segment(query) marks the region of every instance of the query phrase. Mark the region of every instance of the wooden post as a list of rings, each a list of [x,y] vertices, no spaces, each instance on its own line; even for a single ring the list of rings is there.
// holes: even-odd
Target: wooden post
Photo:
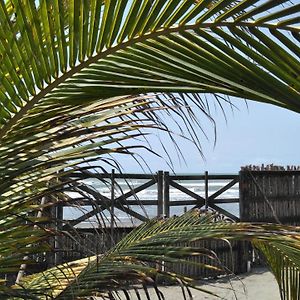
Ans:
[[[239,209],[240,219],[241,221],[245,221],[246,220],[245,215],[245,211],[246,207],[243,205],[247,204],[245,202],[245,195],[248,191],[247,190],[247,184],[245,178],[245,171],[241,170],[239,173]]]
[[[54,244],[55,250],[55,258],[54,256],[55,265],[61,264],[63,261],[62,257],[63,255],[62,251],[63,247],[61,237],[56,235]],[[58,231],[62,229],[63,225],[63,206],[60,202],[55,208],[56,218],[56,228]]]
[[[169,178],[169,172],[164,172],[164,192],[163,197],[164,201],[163,204],[164,208],[163,212],[164,216],[168,218],[170,215],[170,196],[169,191],[170,193]]]
[[[208,171],[205,171],[205,211],[209,210],[208,209],[208,196],[209,198],[208,193],[209,189],[208,184]]]
[[[114,238],[114,226],[115,218],[114,213],[115,213],[114,209],[115,203],[114,204],[115,196],[115,171],[116,170],[112,169],[111,178],[111,211],[110,209],[111,217],[111,222],[110,226],[111,236],[111,247],[113,247],[115,243]]]
[[[157,199],[158,203],[157,208],[157,217],[162,217],[164,212],[163,201],[164,201],[163,196],[163,171],[158,171],[157,176]]]

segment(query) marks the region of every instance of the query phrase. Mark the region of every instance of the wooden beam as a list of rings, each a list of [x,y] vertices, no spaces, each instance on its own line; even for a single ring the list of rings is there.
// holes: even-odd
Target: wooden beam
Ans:
[[[168,175],[170,176],[170,180],[187,180],[185,181],[194,180],[205,180],[205,175]],[[239,177],[235,174],[223,174],[221,175],[208,175],[208,179],[211,180],[232,180]]]
[[[205,171],[205,209],[207,212],[208,206],[208,202],[209,196],[208,197],[209,190],[208,184],[209,185],[208,171]]]
[[[170,180],[170,185],[176,188],[186,194],[197,200],[198,200],[198,205],[201,206],[205,204],[205,199],[199,195],[191,191],[185,187],[177,183],[172,180]]]
[[[170,185],[169,172],[164,172],[164,183],[163,204],[163,212],[164,216],[168,218],[170,215],[170,204],[169,206],[170,198]]]
[[[232,214],[218,206],[214,204],[210,204],[209,206],[218,212],[232,219],[237,222],[241,220],[236,216]]]
[[[132,196],[143,190],[144,190],[149,187],[155,184],[156,183],[155,179],[151,179],[151,180],[131,190],[124,194],[123,194],[115,199],[115,202],[119,202],[120,200],[124,200],[131,196]]]
[[[156,200],[145,199],[141,200],[126,200],[123,199],[117,202],[120,204],[134,206],[140,206],[138,205],[149,206],[156,206],[158,205],[158,201]],[[67,203],[71,203],[76,202],[76,205],[89,206],[91,206],[91,201],[89,200],[85,200],[85,198],[81,198],[77,199],[74,199],[74,201],[69,201],[69,202],[64,204],[65,207],[74,207],[74,205],[70,205]],[[108,200],[106,201],[110,202],[110,200]],[[111,205],[109,203],[107,204]]]
[[[149,220],[150,219],[132,210],[127,207],[119,205],[116,205],[117,208],[136,218],[144,222],[145,221]]]
[[[208,198],[210,201],[214,199],[223,193],[227,190],[229,189],[237,183],[239,182],[238,178],[236,178],[230,182],[226,185],[224,186],[219,190],[213,194]]]
[[[157,215],[158,217],[162,217],[163,215],[163,181],[163,171],[158,171],[157,182]]]

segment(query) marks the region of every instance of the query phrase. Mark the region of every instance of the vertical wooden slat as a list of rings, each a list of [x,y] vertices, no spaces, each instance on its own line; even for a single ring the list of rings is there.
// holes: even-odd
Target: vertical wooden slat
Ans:
[[[56,251],[55,250],[55,255],[54,262],[55,260],[55,265],[61,264],[63,261],[62,253],[63,249],[63,244],[61,236],[56,235],[55,240],[54,246]],[[56,217],[56,228],[59,232],[62,228],[63,224],[63,207],[61,203],[60,203],[55,206]]]
[[[170,215],[170,183],[169,172],[164,172],[164,193],[163,197],[164,201],[163,205],[164,207],[164,213],[163,211],[164,216],[168,218]]]
[[[163,205],[164,201],[163,196],[163,171],[158,171],[157,176],[157,202],[158,200],[157,209],[157,215],[158,217],[162,217],[163,216],[163,212],[164,208]]]
[[[282,167],[274,166],[269,166],[258,170],[254,169],[244,170],[240,171],[240,215],[242,221],[263,222],[277,222],[289,225],[300,225],[300,200],[299,196],[300,192],[299,178],[300,174],[298,168],[294,166],[290,166],[286,169]],[[245,175],[250,174],[248,177]]]
[[[208,194],[209,190],[209,186],[208,186],[209,184],[208,171],[205,171],[205,211],[209,210],[208,209],[208,200],[209,196]]]

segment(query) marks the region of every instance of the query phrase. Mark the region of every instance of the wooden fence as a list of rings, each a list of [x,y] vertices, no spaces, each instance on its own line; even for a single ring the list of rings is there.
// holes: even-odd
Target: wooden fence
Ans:
[[[73,220],[63,221],[63,209],[60,205],[56,210],[56,215],[63,223],[62,229],[68,231],[72,234],[54,242],[55,253],[54,263],[68,261],[95,254],[103,253],[116,243],[134,227],[128,223],[120,226],[114,218],[114,213],[119,210],[140,222],[148,220],[149,216],[136,209],[141,206],[145,207],[145,212],[150,207],[155,207],[155,215],[159,217],[172,215],[171,211],[174,207],[189,208],[213,209],[232,221],[271,222],[277,222],[288,224],[300,225],[300,168],[291,167],[286,170],[281,167],[248,167],[242,169],[238,175],[211,175],[207,173],[200,175],[172,175],[167,172],[160,171],[155,174],[108,174],[83,173],[73,174],[72,179],[81,180],[90,179],[101,182],[105,181],[109,188],[109,194],[104,194],[96,189],[84,184],[76,186],[80,196],[70,200],[69,204],[84,205],[90,205],[91,209]],[[226,243],[218,241],[200,241],[195,245],[199,247],[204,246],[215,251],[224,267],[238,274],[246,272],[250,250],[246,243],[235,242],[230,249]],[[217,276],[220,272],[209,272],[203,269],[179,264],[169,264],[165,266],[171,271],[181,272],[185,275],[197,277],[206,277]],[[103,229],[79,228],[80,223],[87,220],[91,217],[106,211],[110,217],[106,224],[98,224]],[[239,204],[240,217],[233,215],[231,211],[226,210],[218,205],[232,203]],[[236,185],[239,185],[239,198],[233,198],[223,197],[224,193]],[[139,193],[150,188],[155,191],[155,197],[139,199]],[[200,191],[191,190],[186,184],[192,182],[202,182],[204,188]],[[120,180],[125,180],[128,185],[127,191],[117,194],[117,190],[120,185]],[[174,199],[174,195],[170,191],[179,190],[187,198]],[[208,192],[212,182],[220,182],[219,188],[212,193]],[[198,258],[194,257],[190,259],[197,262],[205,262]],[[92,198],[88,200],[83,196],[87,194]],[[138,180],[134,186],[129,183]],[[74,232],[74,226],[78,228]]]
[[[129,222],[122,224],[113,218],[117,209],[140,221],[146,221],[149,217],[136,210],[141,206],[145,207],[145,212],[150,207],[155,207],[155,215],[159,217],[169,217],[173,208],[181,207],[182,212],[187,208],[199,208],[203,210],[213,210],[222,214],[223,218],[231,222],[240,220],[237,216],[219,206],[221,204],[238,203],[239,199],[224,197],[224,193],[239,183],[239,175],[209,175],[207,171],[204,175],[172,175],[167,172],[160,171],[155,174],[116,174],[113,170],[112,174],[83,173],[73,174],[73,178],[84,180],[93,180],[93,187],[97,186],[96,182],[105,183],[109,186],[109,193],[104,194],[88,185],[79,185],[77,190],[89,194],[92,198],[92,202],[81,196],[75,198],[71,201],[77,205],[91,205],[91,209],[74,220],[69,220],[62,228],[72,234],[62,237],[56,245],[61,245],[59,252],[59,261],[69,261],[91,255],[103,253],[134,228]],[[200,278],[215,276],[229,272],[242,273],[246,271],[247,265],[248,249],[245,243],[234,242],[231,247],[224,241],[207,240],[193,243],[189,246],[206,247],[215,253],[220,261],[216,260],[212,263],[223,267],[223,271],[214,271],[183,264],[166,264],[165,268],[171,271],[179,272],[184,275]],[[99,213],[103,213],[106,209],[110,218],[105,224],[99,224],[102,229],[92,228],[81,228],[80,223]],[[139,199],[139,193],[150,188],[156,193],[152,199]],[[199,263],[209,263],[202,257],[191,257],[190,260]],[[201,183],[201,191],[196,191],[190,188],[193,183]],[[125,179],[127,186],[127,190],[117,193]],[[173,196],[175,190],[183,195],[180,200]],[[210,194],[210,187],[212,183],[219,186]],[[136,182],[133,186],[131,181]]]
[[[253,167],[243,168],[240,173],[240,216],[242,221],[257,222],[267,222],[280,223],[288,225],[300,225],[300,171],[298,167],[290,167],[286,169],[281,167],[271,167]]]
[[[202,256],[194,256],[188,259],[188,260],[193,262],[209,264],[220,268],[219,271],[198,267],[200,266],[181,263],[168,263],[164,265],[165,269],[171,272],[177,272],[186,276],[191,276],[194,278],[202,278],[213,277],[230,273],[240,274],[247,272],[248,250],[248,243],[233,241],[230,247],[226,241],[212,240],[205,240],[195,242],[182,244],[180,245],[209,249],[216,255],[216,259],[212,259]],[[78,229],[70,236],[64,236],[61,241],[63,245],[63,251],[61,251],[62,261],[67,262],[92,255],[104,253],[111,247],[111,235],[109,229],[85,229]],[[133,228],[115,228],[114,239],[112,243],[115,244],[128,234]]]
[[[105,182],[109,187],[110,193],[109,197],[87,185],[79,185],[77,189],[90,195],[92,199],[87,200],[83,197],[78,197],[69,201],[67,205],[74,203],[77,205],[92,205],[94,208],[79,217],[66,223],[63,229],[73,227],[106,210],[108,211],[111,217],[110,224],[105,224],[113,227],[116,222],[113,212],[117,209],[140,221],[146,221],[150,216],[137,211],[137,207],[144,207],[146,212],[149,206],[156,207],[155,216],[162,217],[162,216],[169,217],[171,208],[176,207],[181,207],[183,212],[184,207],[190,207],[206,209],[210,208],[235,221],[239,221],[239,217],[220,207],[219,204],[239,203],[239,198],[226,198],[221,196],[239,182],[239,175],[209,175],[207,171],[204,175],[171,175],[167,172],[159,171],[155,174],[116,174],[114,171],[110,174],[101,174],[85,172],[72,175],[72,179],[76,178],[78,180],[93,179],[101,183]],[[151,199],[139,199],[138,193],[145,191],[154,185],[156,189],[156,196]],[[184,185],[191,182],[202,182],[204,187],[202,192],[194,192]],[[218,182],[227,182],[211,195],[209,195],[209,186],[211,181]],[[185,195],[186,199],[177,200],[173,198],[170,192],[171,188],[179,191]],[[125,180],[128,191],[121,191],[120,195],[116,195],[116,191],[120,186],[120,180]],[[131,180],[138,180],[142,182],[133,186]]]

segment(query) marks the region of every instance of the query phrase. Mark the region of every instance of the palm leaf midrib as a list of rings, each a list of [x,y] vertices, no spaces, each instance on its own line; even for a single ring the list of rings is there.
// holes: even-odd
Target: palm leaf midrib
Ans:
[[[120,43],[102,52],[90,57],[76,66],[72,68],[47,86],[36,95],[24,106],[4,125],[0,131],[0,139],[7,135],[14,125],[18,123],[27,112],[34,107],[37,103],[61,84],[83,69],[88,67],[92,64],[118,51],[122,50],[135,44],[143,42],[149,39],[154,39],[161,36],[166,36],[169,34],[184,31],[189,31],[197,29],[204,29],[225,27],[229,29],[237,27],[246,28],[257,27],[269,29],[286,30],[295,33],[300,33],[300,28],[285,25],[279,26],[273,23],[260,23],[259,25],[254,22],[250,22],[242,21],[238,23],[234,21],[232,22],[221,21],[219,22],[210,22],[180,25],[167,28],[160,28],[152,32],[147,33],[141,36],[136,36],[122,43]]]

